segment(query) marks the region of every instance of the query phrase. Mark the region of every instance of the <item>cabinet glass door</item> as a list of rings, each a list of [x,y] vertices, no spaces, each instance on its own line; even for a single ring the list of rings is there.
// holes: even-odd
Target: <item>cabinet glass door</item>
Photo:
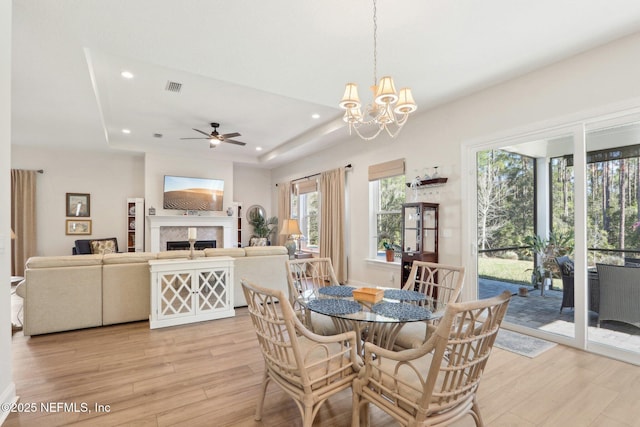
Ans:
[[[164,318],[193,314],[193,309],[192,275],[189,273],[165,273],[160,276],[159,317]]]
[[[404,230],[403,234],[404,238],[404,243],[403,252],[417,252],[421,251],[421,243],[419,238],[420,234],[420,226],[421,222],[420,218],[421,209],[417,206],[412,206],[408,207],[405,207]]]

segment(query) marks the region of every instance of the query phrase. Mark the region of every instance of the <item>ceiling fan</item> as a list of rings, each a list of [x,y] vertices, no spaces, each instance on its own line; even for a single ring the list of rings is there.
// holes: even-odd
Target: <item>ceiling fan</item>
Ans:
[[[219,134],[217,130],[220,124],[215,122],[210,124],[214,130],[210,134],[201,130],[192,128],[197,132],[207,136],[205,137],[191,138],[180,138],[181,140],[198,139],[208,139],[210,142],[210,148],[215,148],[220,142],[224,142],[242,146],[246,146],[246,143],[231,139],[235,137],[241,136],[241,134],[236,132],[225,134]]]

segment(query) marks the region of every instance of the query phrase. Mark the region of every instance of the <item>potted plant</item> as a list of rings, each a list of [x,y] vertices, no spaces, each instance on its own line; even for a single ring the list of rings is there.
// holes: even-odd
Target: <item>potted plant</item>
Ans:
[[[540,263],[532,269],[532,284],[535,289],[540,288],[542,294],[544,291],[544,282],[546,277],[545,262],[549,241],[549,240],[538,235],[533,235],[524,237],[524,243],[529,246],[531,252],[534,257],[534,263],[536,259]]]
[[[269,218],[267,218],[258,212],[251,212],[249,220],[250,225],[252,225],[254,230],[252,238],[253,237],[260,239],[258,246],[265,246],[270,243],[270,239],[271,235],[275,233],[277,226],[278,222],[278,218],[274,216]]]
[[[383,241],[383,246],[385,250],[386,260],[388,262],[393,262],[394,258],[395,252],[393,244],[387,241]]]

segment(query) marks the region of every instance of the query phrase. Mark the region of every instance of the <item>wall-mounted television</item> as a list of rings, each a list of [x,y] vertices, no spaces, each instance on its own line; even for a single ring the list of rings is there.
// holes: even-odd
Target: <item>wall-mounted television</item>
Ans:
[[[185,177],[164,175],[163,202],[163,209],[169,209],[184,210],[223,211],[224,180],[218,179]]]

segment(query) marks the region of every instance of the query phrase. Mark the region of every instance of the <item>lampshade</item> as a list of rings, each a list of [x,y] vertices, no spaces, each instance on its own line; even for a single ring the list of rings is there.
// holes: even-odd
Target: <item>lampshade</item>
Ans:
[[[380,82],[377,88],[377,92],[375,98],[375,103],[383,105],[388,103],[391,104],[395,103],[398,99],[392,77],[386,76],[381,78]]]
[[[280,234],[283,235],[301,235],[302,233],[299,227],[298,220],[296,219],[287,219],[283,221],[283,222]]]
[[[16,236],[13,230],[11,228],[11,238],[13,241],[16,237]]]
[[[410,88],[402,88],[399,93],[399,98],[397,103],[393,111],[398,114],[407,114],[411,113],[417,109],[417,106],[413,98]]]
[[[357,90],[357,85],[354,83],[347,83],[343,97],[339,104],[340,107],[344,109],[351,110],[349,109],[359,108],[361,105]]]

